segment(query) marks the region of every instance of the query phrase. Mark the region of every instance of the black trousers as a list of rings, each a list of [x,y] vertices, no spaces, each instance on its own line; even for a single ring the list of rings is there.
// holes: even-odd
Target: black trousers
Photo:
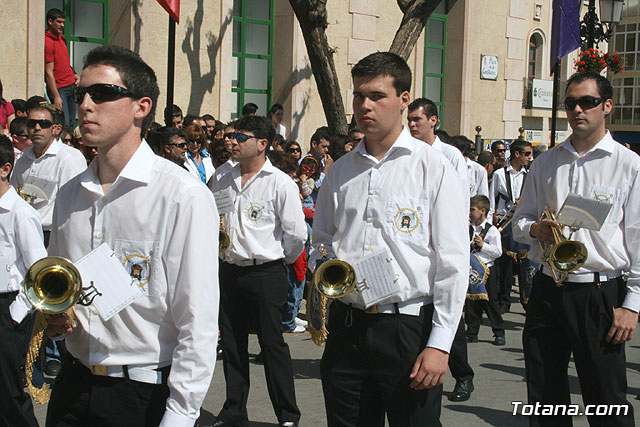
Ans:
[[[67,352],[60,372],[55,381],[47,411],[46,426],[76,427],[93,426],[111,426],[115,427],[132,426],[158,426],[165,412],[166,401],[170,393],[167,383],[170,367],[162,368],[162,384],[149,384],[131,380],[127,378],[117,378],[92,375],[89,369],[76,360],[71,354]]]
[[[18,292],[0,293],[0,344],[0,393],[0,427],[6,427],[38,426],[33,410],[32,402],[29,394],[24,392],[25,380],[24,366],[26,358],[27,341],[30,336],[30,316],[26,317],[20,325],[15,325],[10,315],[9,307],[14,300]]]
[[[425,348],[432,326],[433,305],[423,307],[419,316],[396,314],[369,314],[335,301],[330,307],[328,328],[329,333],[320,367],[328,427],[384,427],[386,413],[390,426],[418,427],[440,426],[442,385],[426,390],[415,391],[409,387],[411,381],[409,375],[417,357]]]
[[[490,322],[495,337],[505,335],[504,324],[498,303],[498,283],[495,263],[490,269],[490,273],[486,284],[487,292],[489,300],[467,300],[465,303],[465,318],[467,325],[467,330],[466,335],[477,338],[482,318],[483,313],[485,311]]]
[[[528,304],[523,335],[523,343],[529,404],[570,404],[570,395],[567,368],[572,353],[581,386],[584,405],[628,405],[628,416],[588,416],[590,426],[634,426],[633,409],[626,397],[627,386],[624,344],[613,345],[605,341],[613,319],[613,308],[621,306],[626,294],[625,282],[620,278],[602,282],[600,287],[597,283],[566,283],[559,288],[550,277],[538,272],[534,278],[532,292]],[[533,426],[572,426],[571,416],[532,416],[529,423]]]
[[[457,381],[461,381],[472,380],[474,376],[474,372],[468,361],[468,355],[465,328],[465,323],[463,319],[461,319],[458,326],[452,345],[450,352],[448,365],[452,375]]]
[[[251,317],[256,320],[257,333],[264,360],[265,375],[269,394],[278,422],[297,421],[301,418],[296,402],[292,363],[289,348],[282,335],[283,306],[286,300],[289,286],[282,261],[275,261],[258,266],[242,267],[222,262],[220,266],[221,305],[219,319],[224,359],[223,364],[226,382],[226,400],[218,418],[230,424],[239,425],[248,425],[247,402],[250,385],[248,351],[248,337]]]

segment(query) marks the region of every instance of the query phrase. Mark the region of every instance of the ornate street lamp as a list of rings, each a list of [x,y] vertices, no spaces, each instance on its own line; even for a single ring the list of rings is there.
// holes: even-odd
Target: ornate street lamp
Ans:
[[[581,23],[581,38],[586,50],[603,41],[609,41],[611,37],[614,25],[621,21],[622,9],[625,0],[600,0],[600,19],[596,13],[595,0],[589,0],[588,10]]]

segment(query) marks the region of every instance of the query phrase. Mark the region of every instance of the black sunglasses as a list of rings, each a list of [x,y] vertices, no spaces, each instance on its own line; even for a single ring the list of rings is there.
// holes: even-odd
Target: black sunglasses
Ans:
[[[607,99],[600,97],[595,97],[588,95],[578,98],[566,98],[564,102],[565,109],[569,111],[573,111],[575,109],[576,105],[580,106],[582,110],[586,110],[591,109],[603,103]]]
[[[255,136],[252,136],[241,133],[226,133],[225,132],[224,137],[230,139],[236,139],[237,142],[242,143],[247,141],[248,139],[255,138]]]
[[[73,99],[76,104],[81,104],[86,94],[88,93],[91,99],[95,102],[103,102],[116,100],[125,97],[130,97],[135,98],[134,93],[125,88],[111,84],[96,84],[86,87],[75,87],[73,94]]]
[[[28,128],[35,128],[36,125],[39,125],[41,129],[45,129],[50,128],[53,124],[53,122],[49,120],[45,119],[28,119],[26,124]]]
[[[186,149],[187,145],[187,143],[185,142],[181,143],[170,143],[166,145],[177,146],[178,148],[185,149]]]
[[[301,152],[301,149],[299,148],[292,148],[288,149],[288,152]]]
[[[194,140],[189,140],[188,143],[201,144],[202,144],[202,141],[199,139],[192,139]]]

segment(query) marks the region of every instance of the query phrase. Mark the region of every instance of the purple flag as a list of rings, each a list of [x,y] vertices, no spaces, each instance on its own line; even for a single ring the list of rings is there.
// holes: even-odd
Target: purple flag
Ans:
[[[552,34],[551,39],[551,73],[555,64],[568,54],[581,46],[580,27],[580,12],[581,0],[553,0]]]

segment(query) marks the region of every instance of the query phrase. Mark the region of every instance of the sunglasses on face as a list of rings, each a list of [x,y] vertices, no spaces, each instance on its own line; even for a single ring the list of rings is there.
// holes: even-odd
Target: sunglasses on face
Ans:
[[[293,153],[297,152],[301,152],[301,149],[299,148],[292,148],[288,149],[288,152]]]
[[[247,141],[248,139],[255,138],[255,136],[252,136],[241,133],[226,133],[225,132],[224,137],[232,140],[235,139],[238,143],[242,143]]]
[[[86,94],[88,93],[91,99],[95,102],[103,102],[116,100],[125,97],[135,97],[132,91],[125,88],[111,84],[95,84],[87,87],[75,87],[73,95],[73,99],[76,104],[81,104]]]
[[[566,98],[564,102],[565,109],[569,111],[573,111],[578,104],[582,110],[586,110],[591,109],[599,105],[607,99],[600,97],[595,97],[588,95],[578,98]]]
[[[506,149],[496,149],[497,154],[498,153],[502,153],[506,152]]]
[[[202,142],[198,139],[193,139],[195,140],[190,140],[189,143],[192,144],[202,144]]]
[[[175,146],[182,149],[186,149],[187,145],[187,143],[185,142],[181,143],[170,143],[166,145],[168,145]]]
[[[526,151],[522,152],[519,152],[526,157],[530,156],[532,155],[532,151]]]
[[[45,129],[49,128],[53,125],[52,121],[45,119],[28,119],[26,124],[28,128],[35,128],[36,124],[37,126],[38,124],[41,129]]]

